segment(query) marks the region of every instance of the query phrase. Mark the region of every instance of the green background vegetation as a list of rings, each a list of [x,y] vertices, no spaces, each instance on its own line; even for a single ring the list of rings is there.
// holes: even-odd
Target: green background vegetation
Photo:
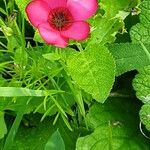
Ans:
[[[11,149],[16,150],[74,150],[149,150],[150,148],[150,114],[150,32],[150,1],[146,0],[142,1],[138,0],[99,0],[99,8],[97,14],[87,21],[91,24],[91,33],[89,38],[85,41],[79,43],[75,41],[70,41],[69,47],[62,49],[44,44],[38,32],[29,23],[25,13],[25,7],[31,0],[13,0],[9,1],[5,0],[1,0],[0,5],[0,149],[7,150]]]

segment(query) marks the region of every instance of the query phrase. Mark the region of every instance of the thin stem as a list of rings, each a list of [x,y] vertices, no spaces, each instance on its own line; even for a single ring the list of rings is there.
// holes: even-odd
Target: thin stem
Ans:
[[[130,94],[126,94],[117,92],[111,92],[109,96],[109,97],[113,97],[124,98],[134,98],[135,96]]]
[[[7,15],[8,18],[8,11],[7,4],[6,0],[3,0],[5,7]]]
[[[5,48],[7,49],[7,46],[5,45],[0,41],[0,45]]]

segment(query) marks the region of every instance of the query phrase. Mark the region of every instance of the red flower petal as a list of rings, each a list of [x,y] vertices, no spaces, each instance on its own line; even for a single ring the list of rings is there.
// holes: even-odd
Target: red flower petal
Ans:
[[[96,0],[68,0],[67,2],[67,6],[74,17],[74,19],[78,21],[82,21],[87,19],[96,13],[98,6],[98,1]]]
[[[30,2],[26,8],[26,12],[29,19],[29,20],[33,26],[37,27],[42,23],[47,21],[48,19],[48,17],[50,9],[46,3],[44,1],[40,0],[32,0],[34,1]]]
[[[51,9],[53,9],[57,7],[66,7],[67,1],[68,0],[42,0],[44,1],[48,4]]]
[[[50,23],[44,23],[40,25],[39,25],[38,29],[40,33],[40,34],[45,42],[48,44],[50,44],[63,48],[67,46],[68,44],[68,38],[66,38],[60,35],[60,31],[59,33],[58,31],[51,28],[49,24]]]
[[[61,31],[61,35],[63,35],[65,37],[77,40],[83,40],[87,38],[90,31],[90,27],[88,23],[84,22],[74,22],[70,27],[70,28],[64,31]]]

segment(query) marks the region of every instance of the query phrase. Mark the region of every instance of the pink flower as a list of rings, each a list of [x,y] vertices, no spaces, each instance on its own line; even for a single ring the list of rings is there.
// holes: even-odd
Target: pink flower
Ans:
[[[32,25],[38,29],[40,34],[44,40],[47,44],[51,44],[62,48],[67,46],[69,39],[79,40],[83,40],[87,38],[90,31],[90,27],[88,23],[85,20],[95,14],[98,6],[98,4],[97,0],[32,0],[27,6],[26,8],[26,12],[29,19]]]

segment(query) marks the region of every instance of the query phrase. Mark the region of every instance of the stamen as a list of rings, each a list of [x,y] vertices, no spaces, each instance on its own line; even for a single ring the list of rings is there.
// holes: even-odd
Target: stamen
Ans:
[[[73,19],[72,15],[68,9],[63,7],[58,7],[60,8],[56,8],[50,11],[49,16],[49,20],[48,20],[50,25],[55,29],[60,30],[58,31],[63,30],[64,30],[68,29],[71,25],[73,21]]]

